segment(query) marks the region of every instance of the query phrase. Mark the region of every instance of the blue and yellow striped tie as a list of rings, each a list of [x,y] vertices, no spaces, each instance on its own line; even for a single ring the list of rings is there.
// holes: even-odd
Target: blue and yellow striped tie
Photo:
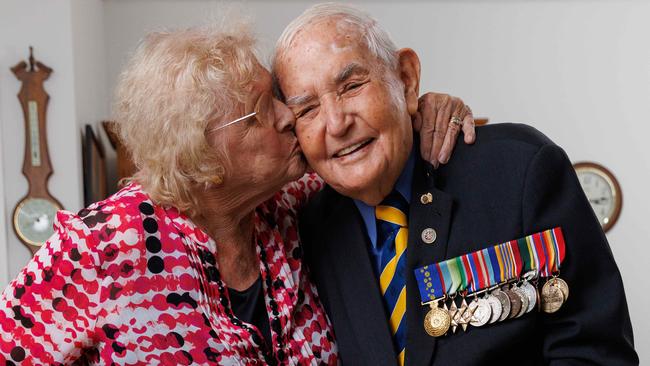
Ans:
[[[404,366],[404,361],[406,342],[406,284],[405,277],[406,255],[408,236],[407,216],[408,212],[408,204],[398,191],[394,191],[378,205],[375,210],[377,222],[377,241],[379,253],[379,274],[380,286],[390,317],[389,323],[400,366]]]

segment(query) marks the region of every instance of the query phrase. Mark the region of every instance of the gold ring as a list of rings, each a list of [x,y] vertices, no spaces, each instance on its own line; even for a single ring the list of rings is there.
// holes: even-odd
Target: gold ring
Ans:
[[[450,124],[454,124],[460,127],[463,125],[462,120],[457,116],[453,116],[452,118],[451,116]]]

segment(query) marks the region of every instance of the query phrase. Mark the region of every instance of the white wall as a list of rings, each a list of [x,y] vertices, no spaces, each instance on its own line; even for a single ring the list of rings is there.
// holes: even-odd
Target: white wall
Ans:
[[[610,0],[590,1],[476,1],[417,1],[387,2],[362,1],[358,4],[376,16],[389,31],[399,46],[409,46],[419,52],[423,67],[423,89],[443,91],[463,97],[472,107],[476,115],[489,117],[492,122],[515,121],[532,124],[565,148],[574,161],[589,160],[600,162],[612,170],[621,183],[625,198],[622,214],[618,223],[607,235],[623,276],[634,327],[636,343],[642,361],[650,361],[650,352],[644,345],[650,344],[650,321],[643,313],[649,302],[646,267],[650,253],[649,199],[645,192],[650,177],[650,151],[644,147],[650,133],[650,125],[645,121],[650,115],[650,2]],[[106,0],[105,9],[108,85],[112,88],[122,64],[145,31],[204,23],[219,14],[221,3],[206,1],[132,1]],[[264,51],[268,51],[287,23],[314,2],[312,1],[246,1],[242,7],[254,18]]]
[[[73,77],[73,62],[70,3],[66,1],[4,0],[0,6],[2,17],[0,24],[0,101],[2,107],[3,135],[2,145],[4,160],[5,208],[7,213],[5,220],[8,239],[9,271],[12,278],[29,259],[29,251],[20,242],[11,228],[11,213],[16,204],[27,192],[27,182],[21,172],[22,168],[24,145],[24,135],[23,114],[16,95],[19,91],[21,84],[8,69],[21,60],[26,60],[28,56],[28,45],[34,46],[34,57],[54,70],[44,87],[50,96],[47,118],[47,130],[49,145],[49,151],[54,172],[50,180],[49,191],[68,209],[79,208],[81,203],[80,147],[75,118],[75,101]]]
[[[9,275],[7,245],[7,233],[5,217],[6,213],[4,182],[3,176],[4,178],[3,153],[3,149],[0,148],[0,288],[3,288],[5,284],[9,281]],[[0,102],[0,141],[3,141],[3,129],[4,121],[2,118],[2,111],[3,107]]]
[[[50,156],[54,172],[49,182],[49,190],[63,205],[68,210],[77,212],[83,205],[83,193],[81,161],[81,126],[85,123],[93,123],[105,117],[108,111],[103,26],[103,3],[99,0],[4,0],[0,5],[0,107],[0,119],[3,131],[1,142],[3,178],[0,188],[4,185],[4,215],[0,215],[0,267],[0,286],[4,287],[8,279],[1,274],[5,268],[3,253],[7,252],[9,277],[14,277],[30,258],[29,251],[20,242],[11,228],[11,214],[17,202],[27,193],[27,182],[21,172],[24,147],[24,130],[22,109],[16,97],[21,85],[8,68],[27,58],[29,45],[34,46],[35,58],[55,70],[44,85],[50,97],[47,118],[47,130]]]
[[[95,124],[107,118],[110,101],[109,92],[106,86],[106,76],[107,72],[104,39],[104,13],[102,0],[72,0],[71,10],[74,75],[76,118],[77,125],[80,130],[87,124]],[[98,133],[101,129],[98,124],[94,130]]]

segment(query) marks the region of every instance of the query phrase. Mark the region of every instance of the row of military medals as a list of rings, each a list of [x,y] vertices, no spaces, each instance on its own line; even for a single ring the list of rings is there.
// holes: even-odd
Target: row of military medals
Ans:
[[[469,325],[478,327],[520,317],[536,309],[549,314],[557,312],[567,300],[569,295],[569,288],[566,282],[559,277],[559,268],[565,253],[565,245],[561,228],[557,227],[519,239],[441,262],[416,269],[415,274],[423,304],[431,307],[424,320],[424,329],[430,336],[437,337],[456,332],[459,327],[465,331]],[[540,291],[538,285],[545,276],[546,280]],[[498,282],[497,278],[501,278],[501,283],[488,287]],[[484,288],[478,283],[483,280]],[[525,275],[518,277],[525,270]]]
[[[537,286],[539,278],[526,279],[520,281],[497,286],[490,291],[484,292],[482,297],[479,293],[468,295],[462,293],[458,296],[454,295],[429,302],[430,310],[426,315],[424,321],[424,329],[430,336],[435,337],[443,336],[449,332],[455,333],[460,326],[465,332],[468,326],[480,327],[509,319],[518,318],[536,309],[550,314],[558,311],[567,299],[569,294],[569,288],[566,282],[557,276],[553,276],[545,282],[540,293]],[[457,305],[457,297],[461,297],[460,306]],[[467,297],[471,298],[468,305]]]

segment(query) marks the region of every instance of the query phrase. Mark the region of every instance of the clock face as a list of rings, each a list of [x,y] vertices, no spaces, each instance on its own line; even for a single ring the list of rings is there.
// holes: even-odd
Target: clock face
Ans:
[[[29,244],[35,246],[40,246],[54,233],[53,224],[56,213],[60,208],[57,203],[49,199],[37,198],[28,198],[19,203],[14,213],[14,226],[20,239]]]
[[[587,171],[580,174],[579,177],[582,188],[587,196],[592,207],[602,225],[607,224],[614,209],[614,194],[612,188],[604,177],[594,172]]]
[[[587,166],[581,164],[576,164],[576,171],[581,185],[587,197],[592,208],[604,230],[607,231],[616,221],[620,212],[621,204],[621,194],[619,186],[614,180],[613,176],[604,168],[592,163]]]

